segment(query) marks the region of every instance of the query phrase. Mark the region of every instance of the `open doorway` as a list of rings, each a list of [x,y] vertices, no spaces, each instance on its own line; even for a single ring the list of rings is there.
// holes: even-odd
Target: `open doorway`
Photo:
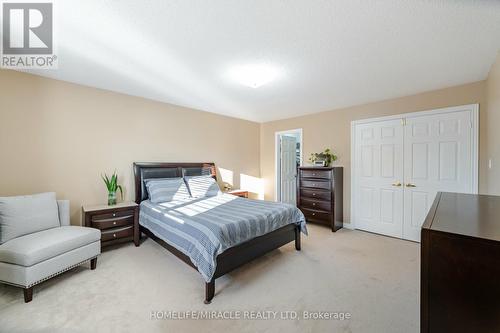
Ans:
[[[281,131],[275,133],[275,162],[276,170],[275,197],[276,201],[293,204],[294,206],[296,203],[296,187],[297,167],[302,165],[302,129],[292,129],[294,130]]]

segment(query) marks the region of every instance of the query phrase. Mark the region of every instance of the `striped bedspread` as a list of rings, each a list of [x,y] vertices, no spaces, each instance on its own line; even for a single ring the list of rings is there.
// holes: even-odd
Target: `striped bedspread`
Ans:
[[[242,198],[227,194],[221,194],[217,196],[198,199],[188,199],[155,204],[147,200],[141,203],[140,208],[139,223],[151,231],[158,237],[188,256],[206,281],[211,281],[216,269],[216,257],[229,248],[233,247],[246,241],[273,231],[288,224],[295,224],[300,225],[302,233],[307,234],[305,219],[301,211],[293,205],[280,203]]]

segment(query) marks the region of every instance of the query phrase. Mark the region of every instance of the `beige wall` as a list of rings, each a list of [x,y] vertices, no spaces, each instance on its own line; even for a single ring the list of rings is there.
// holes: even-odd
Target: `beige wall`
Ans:
[[[487,112],[486,132],[484,137],[487,153],[485,157],[487,159],[491,159],[492,165],[491,169],[486,168],[486,173],[487,183],[485,184],[486,192],[490,194],[500,195],[500,53],[499,53],[490,71],[486,84],[486,97],[488,113]]]
[[[274,199],[274,192],[275,162],[274,158],[275,144],[275,131],[303,128],[303,153],[305,165],[310,153],[322,151],[326,148],[332,148],[337,154],[339,158],[335,165],[344,166],[344,217],[346,222],[350,221],[350,131],[351,121],[360,119],[391,115],[465,104],[480,103],[480,192],[486,192],[487,183],[485,142],[487,138],[486,131],[487,129],[484,116],[487,112],[485,106],[485,81],[465,85],[384,101],[373,103],[284,120],[269,122],[261,124],[261,176],[265,184],[265,198],[269,200]]]
[[[134,192],[132,165],[133,161],[215,162],[217,166],[233,172],[235,187],[239,186],[240,173],[259,178],[259,124],[101,90],[12,71],[0,70],[0,196],[25,194],[46,191],[56,191],[58,198],[70,198],[72,224],[79,224],[81,204],[106,203],[106,189],[99,176],[103,172],[110,173],[117,169],[120,182],[124,185],[126,200],[133,199]]]
[[[11,71],[0,70],[0,196],[52,191],[56,191],[59,198],[71,199],[72,224],[80,224],[80,208],[82,204],[105,203],[106,191],[99,176],[102,172],[111,172],[116,169],[125,188],[126,200],[133,200],[132,161],[214,161],[228,181],[231,177],[235,188],[240,187],[240,177],[246,184],[242,186],[254,188],[257,193],[261,185],[257,178],[261,176],[266,200],[274,200],[274,135],[276,131],[303,128],[304,161],[311,153],[332,147],[339,157],[336,165],[344,166],[344,219],[349,222],[350,210],[350,123],[354,120],[473,103],[480,103],[480,193],[500,194],[500,132],[497,127],[500,122],[500,55],[485,81],[389,100],[283,120],[260,124],[148,100]],[[493,164],[488,168],[490,157]]]

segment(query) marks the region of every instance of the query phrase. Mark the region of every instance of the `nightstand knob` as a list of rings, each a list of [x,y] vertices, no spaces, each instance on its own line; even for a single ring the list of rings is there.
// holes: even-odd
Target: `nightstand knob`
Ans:
[[[113,237],[116,238],[116,234],[113,234]]]

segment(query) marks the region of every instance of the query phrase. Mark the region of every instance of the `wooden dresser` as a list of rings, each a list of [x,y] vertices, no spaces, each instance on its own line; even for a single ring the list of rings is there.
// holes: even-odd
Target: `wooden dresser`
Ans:
[[[305,215],[307,222],[319,223],[330,226],[333,232],[343,227],[343,167],[298,167],[297,192],[297,206]]]
[[[438,193],[425,221],[421,231],[421,332],[500,332],[500,197],[480,195],[449,193]]]
[[[139,206],[133,202],[126,202],[111,206],[104,205],[98,206],[84,206],[82,209],[84,226],[96,228],[101,230],[101,248],[118,243],[130,241],[134,241],[135,245],[139,247],[139,231],[138,220]]]

